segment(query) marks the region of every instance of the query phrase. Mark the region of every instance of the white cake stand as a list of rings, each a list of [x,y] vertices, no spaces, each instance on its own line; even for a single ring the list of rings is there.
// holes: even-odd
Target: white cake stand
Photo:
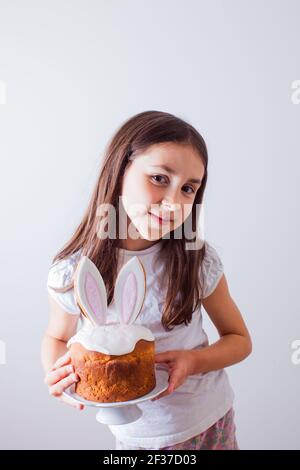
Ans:
[[[86,400],[75,393],[75,384],[74,384],[64,391],[63,394],[84,405],[99,408],[99,409],[96,415],[96,420],[101,423],[105,424],[116,425],[126,424],[138,420],[142,414],[142,410],[137,405],[142,402],[152,399],[168,388],[168,382],[169,374],[167,370],[161,368],[161,366],[155,366],[156,382],[155,388],[147,394],[139,398],[123,402],[115,402],[105,403]]]

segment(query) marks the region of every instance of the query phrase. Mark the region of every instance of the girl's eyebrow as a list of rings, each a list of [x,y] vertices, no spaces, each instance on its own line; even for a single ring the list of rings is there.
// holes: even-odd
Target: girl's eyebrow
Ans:
[[[151,165],[151,167],[159,168],[163,169],[171,174],[172,174],[176,175],[177,173],[171,168],[166,165],[162,164],[163,165]],[[201,181],[203,180],[192,178],[187,181],[195,183],[197,184],[201,184]]]

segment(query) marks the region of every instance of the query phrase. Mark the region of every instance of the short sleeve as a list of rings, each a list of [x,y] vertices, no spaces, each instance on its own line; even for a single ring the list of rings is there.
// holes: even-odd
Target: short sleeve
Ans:
[[[205,255],[202,264],[203,281],[202,296],[203,299],[207,297],[213,293],[219,282],[221,278],[224,271],[224,266],[215,248],[214,248],[207,242],[205,242]]]
[[[73,287],[65,292],[58,292],[51,288],[63,288],[69,285],[72,281],[72,277],[76,268],[79,257],[77,253],[75,253],[68,258],[57,261],[50,267],[47,280],[47,289],[52,298],[68,313],[73,314],[80,314],[80,310],[76,303]]]

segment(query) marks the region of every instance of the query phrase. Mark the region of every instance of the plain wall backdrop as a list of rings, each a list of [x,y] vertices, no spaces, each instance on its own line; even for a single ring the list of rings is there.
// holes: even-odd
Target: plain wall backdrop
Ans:
[[[207,142],[209,153],[209,176],[205,199],[205,235],[218,251],[224,265],[230,291],[244,317],[253,339],[253,353],[244,361],[227,369],[236,396],[235,407],[238,443],[242,449],[300,449],[300,366],[292,362],[292,342],[300,338],[299,301],[299,200],[300,104],[294,88],[300,78],[300,1],[270,0],[94,0],[0,1],[0,76],[2,97],[0,101],[1,209],[1,306],[0,339],[6,350],[6,364],[0,364],[0,448],[5,449],[114,449],[114,438],[106,426],[95,422],[95,410],[78,411],[60,403],[48,395],[40,359],[40,343],[48,321],[47,274],[53,257],[69,238],[81,219],[97,177],[105,145],[117,128],[132,115],[145,110],[162,110],[186,119],[199,130]],[[204,310],[205,327],[211,342],[219,338]]]

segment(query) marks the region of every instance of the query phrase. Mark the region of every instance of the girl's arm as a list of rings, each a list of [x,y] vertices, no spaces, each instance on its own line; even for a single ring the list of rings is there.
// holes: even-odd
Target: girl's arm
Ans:
[[[71,363],[71,359],[66,345],[69,338],[76,333],[79,315],[73,315],[66,312],[58,305],[53,298],[49,294],[50,314],[49,323],[42,341],[41,352],[41,359],[45,372],[45,382],[49,389],[49,394],[78,409],[84,409],[83,405],[75,402],[62,394],[64,390],[74,383],[78,380]]]
[[[251,338],[238,308],[230,296],[225,275],[223,274],[217,286],[212,294],[202,300],[202,304],[219,332],[220,339],[214,343],[206,347],[200,349],[186,350],[175,350],[159,353],[155,355],[155,363],[168,363],[170,373],[168,389],[152,400],[155,401],[171,393],[183,383],[191,375],[208,372],[221,369],[241,361],[247,357],[252,351],[252,347]]]
[[[70,337],[74,335],[76,332],[79,315],[72,315],[65,312],[50,295],[48,295],[50,310],[50,316],[48,325],[42,342],[41,357],[42,362],[45,372],[51,368],[58,358],[67,352],[67,348],[66,345]]]
[[[216,288],[212,294],[202,300],[202,304],[218,331],[220,339],[214,343],[198,350],[192,350],[192,374],[203,373],[224,368],[239,362],[246,358],[252,352],[252,344],[250,335],[240,312],[229,292],[227,281],[225,275],[223,274]]]

